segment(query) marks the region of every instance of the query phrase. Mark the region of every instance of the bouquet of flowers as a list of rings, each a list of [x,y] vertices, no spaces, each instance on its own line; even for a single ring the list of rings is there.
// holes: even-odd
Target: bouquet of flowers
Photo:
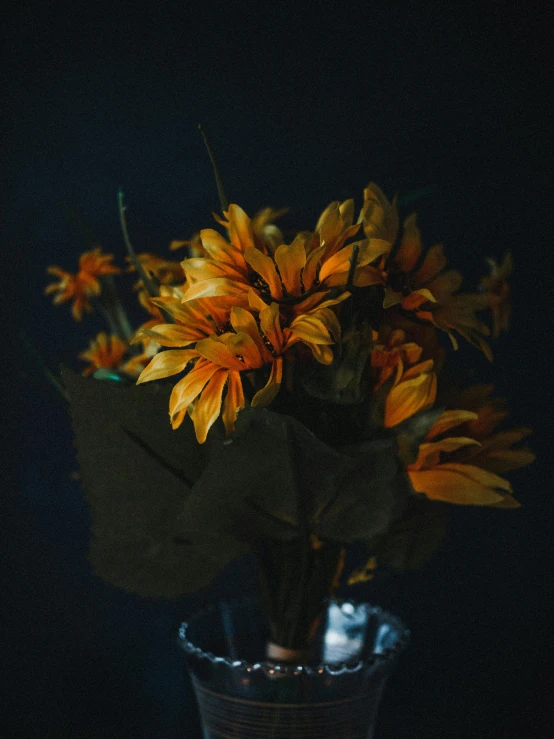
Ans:
[[[222,199],[222,213],[214,216],[219,228],[205,228],[188,240],[172,241],[169,250],[186,249],[183,261],[134,252],[120,192],[120,214],[129,263],[121,268],[98,246],[81,255],[75,275],[55,266],[47,268],[58,280],[45,289],[59,303],[70,301],[77,322],[86,311],[101,310],[109,325],[79,357],[89,363],[81,375],[62,369],[63,388],[69,399],[82,481],[93,516],[91,559],[98,574],[114,585],[148,597],[174,597],[203,587],[231,561],[251,551],[259,565],[261,592],[274,644],[300,651],[308,645],[324,600],[343,579],[352,584],[372,578],[378,572],[418,569],[440,545],[451,505],[517,508],[506,473],[534,460],[529,448],[512,448],[531,432],[526,428],[496,430],[508,412],[489,384],[458,384],[447,365],[448,343],[457,351],[460,339],[492,359],[488,339],[508,329],[510,254],[500,264],[489,258],[490,271],[475,292],[461,292],[462,274],[447,267],[442,244],[424,250],[415,213],[400,221],[397,197],[391,203],[376,184],[367,185],[357,217],[353,199],[329,204],[313,229],[285,235],[275,223],[284,212],[266,206],[250,218],[240,206]],[[133,286],[149,319],[133,331],[116,288],[117,275],[131,270],[139,280]],[[345,550],[354,543],[364,545],[367,557],[355,569],[344,572]],[[492,332],[482,316],[492,316]]]

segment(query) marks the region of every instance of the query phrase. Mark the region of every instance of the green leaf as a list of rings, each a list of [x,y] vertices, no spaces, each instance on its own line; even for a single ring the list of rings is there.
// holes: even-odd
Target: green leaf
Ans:
[[[189,531],[191,527],[202,525],[204,520],[216,517],[226,522],[226,533],[232,533],[243,541],[253,542],[264,536],[288,541],[299,536],[297,513],[297,490],[309,504],[310,510],[325,504],[334,494],[336,469],[342,462],[341,455],[319,440],[302,424],[294,418],[262,409],[256,409],[249,407],[240,412],[234,437],[214,452],[185,507],[183,518],[183,532]]]
[[[230,561],[245,549],[235,540],[208,536],[206,531],[197,531],[185,538],[180,529],[184,509],[195,481],[200,477],[208,459],[210,443],[202,446],[196,442],[192,425],[187,419],[176,432],[170,427],[167,410],[170,388],[157,384],[125,387],[119,384],[84,378],[64,368],[61,374],[68,392],[81,478],[92,516],[92,533],[90,557],[96,573],[111,584],[146,597],[176,597],[204,586]]]
[[[320,513],[314,532],[320,537],[351,543],[358,540],[372,541],[377,539],[387,532],[392,524],[402,513],[408,501],[414,492],[404,467],[399,460],[395,437],[389,437],[351,446],[347,448],[348,456],[343,454],[343,463],[337,473],[335,498]]]

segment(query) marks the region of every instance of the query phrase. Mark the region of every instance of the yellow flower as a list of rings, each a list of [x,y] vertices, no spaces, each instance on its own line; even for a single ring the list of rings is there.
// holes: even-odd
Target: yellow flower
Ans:
[[[56,305],[72,299],[72,314],[76,321],[82,321],[83,311],[91,312],[92,308],[89,298],[100,294],[102,288],[97,278],[102,275],[119,274],[120,269],[111,264],[114,255],[101,253],[101,248],[98,247],[81,255],[79,261],[79,270],[77,274],[70,273],[57,266],[49,266],[46,272],[59,278],[59,282],[49,284],[44,291],[46,295],[56,293],[53,301]]]
[[[114,335],[109,336],[104,332],[100,332],[90,343],[89,348],[78,355],[80,359],[90,362],[89,366],[84,369],[82,373],[85,377],[92,374],[99,368],[119,369],[123,359],[128,350],[127,346],[118,336]]]
[[[322,215],[314,234],[302,231],[289,245],[281,243],[273,252],[257,243],[250,219],[239,206],[232,204],[226,214],[228,219],[229,242],[214,229],[201,230],[202,245],[210,257],[185,259],[182,264],[187,278],[188,286],[184,294],[184,302],[206,297],[225,296],[242,296],[245,306],[247,293],[252,289],[266,302],[276,301],[296,315],[303,313],[321,304],[332,286],[345,286],[356,246],[356,269],[353,282],[357,286],[373,284],[379,282],[379,274],[369,266],[390,247],[381,239],[369,239],[345,246],[343,242],[359,228],[351,225],[350,205],[348,200],[345,205],[331,204]]]
[[[399,356],[394,384],[386,396],[385,407],[384,428],[390,428],[395,426],[419,412],[431,408],[435,402],[437,389],[437,378],[433,368],[433,360],[427,360],[404,370],[404,364]]]
[[[270,373],[265,386],[256,390],[250,405],[263,407],[269,404],[278,393],[282,380],[284,356],[293,345],[302,342],[310,347],[316,360],[327,364],[333,360],[330,347],[341,332],[335,315],[328,308],[318,309],[296,318],[287,326],[282,326],[277,302],[267,306],[251,291],[248,297],[252,306],[250,310],[237,305],[230,308],[209,300],[197,300],[178,307],[165,303],[177,323],[158,326],[154,329],[143,332],[165,347],[182,347],[158,353],[138,378],[139,383],[171,376],[183,372],[192,361],[195,366],[174,386],[170,400],[170,417],[173,428],[178,428],[188,411],[194,423],[197,438],[200,443],[205,442],[209,429],[221,413],[227,434],[232,433],[238,412],[244,407],[245,400],[241,373],[269,367]],[[183,348],[194,344],[194,348]]]

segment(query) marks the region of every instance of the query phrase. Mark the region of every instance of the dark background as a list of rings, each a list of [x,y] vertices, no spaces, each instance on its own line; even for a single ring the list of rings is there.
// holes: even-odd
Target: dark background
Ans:
[[[426,246],[442,240],[451,265],[464,271],[468,290],[486,270],[483,257],[513,252],[513,330],[496,344],[494,367],[466,345],[451,360],[465,362],[509,399],[512,423],[530,425],[539,462],[510,476],[523,507],[514,511],[456,509],[446,546],[422,572],[367,586],[356,593],[401,614],[414,636],[388,689],[380,716],[377,738],[552,737],[552,490],[550,456],[552,441],[552,220],[550,82],[552,63],[551,14],[534,2],[410,3],[321,3],[308,13],[297,3],[125,3],[115,0],[109,4],[25,2],[3,19],[2,270],[4,381],[2,468],[7,478],[3,500],[2,667],[8,685],[0,692],[13,737],[188,737],[199,737],[192,699],[175,644],[175,626],[198,603],[243,588],[249,579],[237,567],[222,575],[212,589],[174,603],[142,601],[102,583],[92,575],[86,559],[89,519],[79,484],[69,477],[76,467],[67,412],[25,351],[22,330],[54,368],[62,361],[78,367],[75,357],[102,326],[97,315],[75,325],[65,306],[54,308],[42,293],[48,263],[74,270],[83,245],[67,218],[67,207],[77,207],[119,263],[124,255],[116,207],[117,187],[124,186],[136,247],[164,253],[170,240],[211,225],[211,211],[218,209],[217,192],[196,124],[207,121],[230,197],[250,213],[267,204],[292,208],[284,223],[310,229],[329,200],[355,197],[359,208],[363,187],[373,179],[390,195],[434,188],[415,202]]]

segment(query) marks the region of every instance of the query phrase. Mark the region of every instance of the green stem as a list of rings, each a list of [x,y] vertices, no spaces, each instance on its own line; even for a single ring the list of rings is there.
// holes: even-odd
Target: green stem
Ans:
[[[230,206],[225,192],[221,175],[211,144],[204,126],[202,124],[198,124],[198,128],[203,138],[205,146],[211,161],[221,206],[222,212],[226,212]]]

